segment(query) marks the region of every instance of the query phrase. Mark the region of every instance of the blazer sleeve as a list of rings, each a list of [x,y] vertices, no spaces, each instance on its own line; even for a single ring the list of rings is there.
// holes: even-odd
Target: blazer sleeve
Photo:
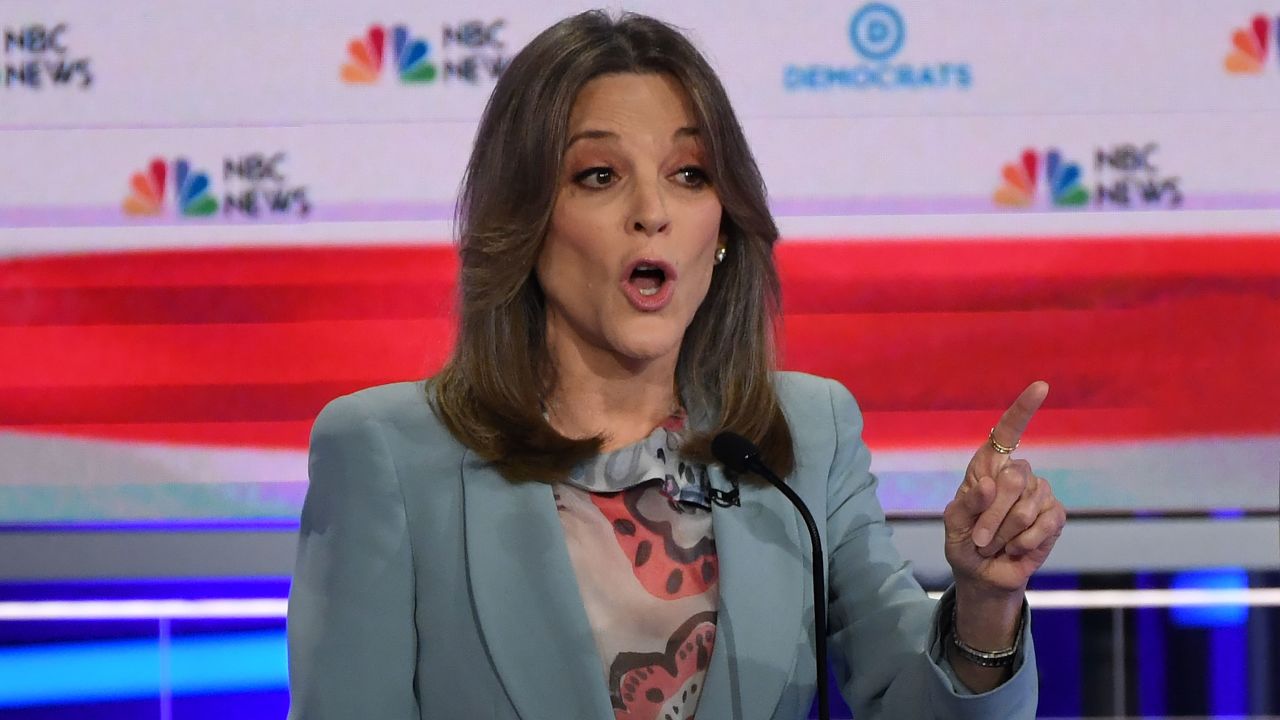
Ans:
[[[1038,688],[1029,623],[1025,617],[1021,651],[1012,678],[989,692],[972,695],[957,678],[943,656],[940,634],[940,605],[926,595],[898,553],[876,493],[877,479],[870,472],[870,454],[861,439],[862,419],[854,398],[841,384],[830,381],[830,396],[836,446],[828,480],[829,634],[833,648],[833,667],[842,692],[859,720],[887,720],[897,718],[940,718],[971,720],[1035,718]]]
[[[378,718],[389,720],[418,720],[419,711],[414,689],[417,648],[414,621],[414,576],[406,512],[395,464],[377,419],[370,415],[358,394],[337,399],[324,408],[312,428],[309,461],[309,485],[303,507],[295,572],[290,590],[287,624],[291,720]]]

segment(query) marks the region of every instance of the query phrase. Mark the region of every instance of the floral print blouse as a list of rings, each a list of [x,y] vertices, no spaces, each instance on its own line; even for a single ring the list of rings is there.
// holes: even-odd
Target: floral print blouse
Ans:
[[[599,456],[579,466],[555,490],[557,508],[613,706],[615,720],[688,720],[694,717],[715,639],[718,601],[718,565],[705,466],[683,462],[678,455],[684,416],[675,415],[640,442]]]

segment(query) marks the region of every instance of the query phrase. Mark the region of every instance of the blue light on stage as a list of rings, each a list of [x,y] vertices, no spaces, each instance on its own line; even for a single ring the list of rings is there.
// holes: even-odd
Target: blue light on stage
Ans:
[[[285,631],[275,631],[183,639],[174,645],[171,676],[174,694],[275,689],[287,687],[287,657]]]
[[[160,643],[153,639],[49,645],[0,649],[0,708],[135,698],[161,694],[162,658]],[[168,648],[169,693],[176,695],[280,689],[287,687],[287,663],[285,631],[275,631],[175,637]]]
[[[1171,612],[1172,621],[1178,626],[1207,628],[1240,626],[1247,622],[1248,608],[1242,605],[1172,607]],[[1171,586],[1176,589],[1244,589],[1248,587],[1247,573],[1241,568],[1222,568],[1218,569],[1182,572],[1174,575]]]
[[[158,694],[160,686],[159,646],[155,639],[50,645],[24,648],[10,648],[0,651],[0,707],[7,707],[127,698]]]

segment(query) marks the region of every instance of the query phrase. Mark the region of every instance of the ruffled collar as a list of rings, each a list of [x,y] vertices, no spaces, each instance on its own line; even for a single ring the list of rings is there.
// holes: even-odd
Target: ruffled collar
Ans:
[[[659,490],[671,503],[673,508],[681,511],[692,510],[690,506],[707,510],[711,509],[708,474],[704,465],[686,462],[680,458],[679,451],[685,426],[685,415],[678,412],[670,417],[645,438],[630,445],[599,455],[574,467],[565,481],[571,485],[590,492],[617,492],[653,481],[660,482]]]

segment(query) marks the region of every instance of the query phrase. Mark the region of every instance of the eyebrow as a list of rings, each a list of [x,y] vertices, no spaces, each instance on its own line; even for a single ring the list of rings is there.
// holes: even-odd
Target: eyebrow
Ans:
[[[585,139],[594,140],[617,140],[620,136],[616,133],[610,131],[594,129],[587,129],[574,134],[569,140],[566,146],[566,150],[579,140]],[[687,126],[678,129],[673,134],[672,138],[697,137],[700,135],[700,129],[693,126]]]

